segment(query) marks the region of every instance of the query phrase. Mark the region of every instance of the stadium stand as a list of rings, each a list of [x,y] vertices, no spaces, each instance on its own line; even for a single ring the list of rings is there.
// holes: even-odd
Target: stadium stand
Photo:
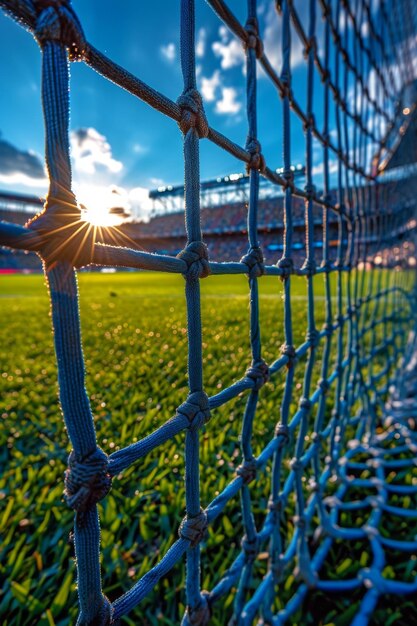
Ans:
[[[165,197],[164,209],[147,221],[137,221],[128,219],[118,227],[108,228],[101,233],[103,243],[111,244],[116,242],[122,245],[129,246],[129,241],[149,252],[176,256],[183,248],[186,241],[184,218],[184,210],[172,209],[176,195],[170,199],[164,191]],[[244,200],[215,206],[208,206],[201,210],[201,221],[211,258],[216,261],[238,261],[246,251],[247,243],[247,204]],[[258,234],[263,247],[266,263],[276,263],[281,255],[283,247],[284,221],[284,196],[278,196],[259,200]],[[0,192],[0,219],[23,225],[41,208],[41,201],[35,197]],[[5,248],[1,248],[0,257],[0,269],[18,271],[42,271],[42,265],[35,253],[23,253]],[[303,200],[295,197],[293,203],[293,225],[294,229],[293,246],[294,258],[300,265],[305,257],[305,204]],[[386,182],[387,192],[382,195],[389,197],[393,212],[400,213],[407,209],[407,201],[402,200],[394,180]],[[330,259],[335,260],[338,240],[338,221],[336,213],[330,213],[329,218],[330,248]],[[320,233],[323,227],[323,215],[321,207],[314,204],[313,213],[316,248],[321,247]],[[373,255],[377,252],[378,242],[368,250]],[[403,166],[396,167],[397,177],[401,174]],[[154,190],[149,194],[155,198],[158,192]],[[205,185],[213,185],[214,181],[207,181]],[[320,260],[320,249],[316,256]],[[236,196],[239,187],[236,183]]]
[[[186,239],[184,220],[184,209],[171,211],[169,198],[166,198],[163,210],[148,221],[133,221],[129,219],[119,227],[103,231],[102,235],[103,243],[114,243],[114,237],[122,244],[128,245],[129,239],[147,251],[171,255],[176,255],[183,249]],[[247,244],[247,202],[238,201],[216,206],[208,206],[201,211],[202,226],[206,235],[205,239],[213,260],[237,261],[245,252]],[[276,262],[281,251],[284,228],[283,207],[284,199],[282,195],[260,200],[258,232],[265,248],[265,259],[269,262]],[[3,192],[0,196],[0,219],[23,225],[33,216],[40,207],[35,204],[32,196],[8,194]],[[0,267],[5,269],[41,271],[41,264],[34,253],[28,253],[23,256],[3,248],[0,255]],[[305,205],[302,199],[295,197],[293,209],[295,258],[305,255]],[[322,208],[314,205],[314,222],[317,233],[322,229]],[[330,218],[330,229],[333,230],[332,239],[337,242],[337,219],[333,214]],[[19,198],[19,207],[12,199]],[[206,185],[212,185],[214,181],[207,181]],[[152,191],[150,195],[155,197],[156,191]],[[236,194],[239,187],[236,183]]]
[[[201,186],[206,205],[201,211],[201,221],[211,258],[216,261],[238,261],[245,252],[247,244],[247,219],[248,203],[242,189],[241,179],[229,182],[226,195],[217,193],[222,184],[215,180],[203,182]],[[184,208],[179,208],[179,192],[183,193],[183,187],[178,186],[149,191],[157,207],[161,196],[164,201],[159,203],[159,210],[147,221],[128,218],[120,226],[106,229],[100,233],[103,243],[129,246],[129,242],[149,252],[174,256],[182,250],[186,241],[184,217]],[[281,255],[283,247],[284,221],[284,195],[277,195],[272,186],[265,198],[259,201],[258,234],[263,247],[266,263],[276,263]],[[0,191],[0,219],[23,225],[38,212],[42,205],[42,200],[34,196]],[[398,151],[385,175],[387,180],[384,186],[387,192],[380,195],[388,198],[393,212],[400,213],[411,209],[409,199],[402,199],[397,182],[398,178],[409,176],[410,165],[402,161],[403,150]],[[42,271],[42,264],[36,254],[31,252],[24,253],[0,247],[0,271]],[[302,264],[306,254],[305,241],[305,204],[302,198],[295,197],[293,201],[293,255],[296,262]],[[336,213],[329,214],[330,260],[335,261],[338,241],[338,219]],[[313,213],[315,245],[318,249],[322,245],[320,234],[323,228],[323,215],[321,206],[314,204]],[[375,241],[373,246],[368,240],[369,254],[374,255],[379,251],[383,254],[384,243]],[[336,203],[336,191],[331,191],[332,202]],[[219,197],[230,201],[219,205]],[[320,260],[320,249],[316,257]],[[409,141],[407,133],[407,146]]]

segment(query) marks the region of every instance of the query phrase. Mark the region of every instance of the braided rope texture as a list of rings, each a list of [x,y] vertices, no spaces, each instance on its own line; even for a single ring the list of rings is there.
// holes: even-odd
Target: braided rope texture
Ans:
[[[243,148],[210,126],[195,77],[195,0],[180,0],[183,91],[175,103],[106,57],[89,43],[69,0],[0,0],[5,12],[34,34],[42,53],[42,97],[50,187],[44,210],[24,227],[0,222],[0,245],[37,252],[42,258],[50,292],[61,406],[72,448],[65,477],[65,500],[75,510],[74,529],[80,611],[77,626],[115,624],[141,601],[167,572],[186,557],[186,610],[181,624],[197,626],[209,625],[213,608],[233,591],[235,596],[230,625],[285,624],[300,607],[309,592],[344,593],[363,587],[364,593],[352,625],[367,624],[381,594],[415,594],[417,581],[387,580],[382,574],[387,549],[409,554],[417,552],[417,542],[387,537],[381,527],[384,512],[404,520],[417,517],[417,509],[392,503],[390,498],[417,495],[417,488],[402,477],[415,463],[417,340],[414,333],[416,290],[410,255],[416,242],[416,173],[411,165],[392,175],[382,175],[401,146],[400,140],[414,116],[416,8],[412,0],[390,3],[385,0],[305,0],[302,14],[296,0],[271,0],[279,27],[276,48],[282,56],[277,69],[268,58],[259,26],[257,0],[247,0],[247,22],[241,23],[223,0],[206,0],[246,53],[247,137]],[[69,118],[69,61],[82,61],[177,123],[184,139],[186,248],[175,258],[127,248],[98,244],[81,214],[71,184],[68,132]],[[142,440],[109,455],[97,446],[93,417],[86,390],[75,268],[92,263],[180,273],[184,276],[187,308],[189,394],[172,418]],[[102,592],[99,558],[99,523],[97,504],[110,491],[112,478],[154,449],[185,430],[186,515],[178,531],[179,538],[157,564],[120,597],[111,602]],[[250,296],[249,320],[251,351],[245,376],[211,398],[204,391],[200,280],[215,274],[247,274]],[[200,226],[199,141],[206,138],[245,164],[250,178],[247,231],[249,249],[239,262],[211,263]],[[200,499],[199,434],[203,425],[215,430],[216,409],[241,394],[248,394],[242,419],[241,460],[234,479],[203,509]],[[201,548],[210,525],[239,494],[244,532],[240,553],[210,591],[201,590]],[[285,342],[274,362],[267,364],[262,356],[258,283],[267,274],[283,282]],[[266,265],[258,235],[259,182],[261,175],[279,188],[284,196],[283,254],[274,265]],[[258,137],[257,74],[259,67],[277,91],[277,116],[282,118],[283,171],[268,166]],[[352,579],[326,579],[321,570],[336,541],[362,541],[372,556],[370,567],[361,567]],[[274,435],[256,458],[252,446],[258,401],[271,384],[285,386]],[[292,275],[304,276],[307,286],[305,343],[293,345]],[[306,177],[304,189],[296,186],[292,169],[293,128],[297,124],[303,126]],[[294,199],[302,199],[305,207],[305,257],[300,265],[294,255]],[[270,499],[261,523],[254,517],[252,484],[264,478],[267,467],[270,472]],[[278,610],[276,600],[290,573],[296,576],[295,592],[285,607]],[[293,80],[294,57],[302,51],[306,79],[301,97]],[[325,324],[321,330],[316,327],[317,279],[324,281]],[[256,559],[267,550],[268,566],[255,588],[252,584]],[[334,218],[338,227],[336,259],[330,256],[330,222]],[[305,368],[301,391],[295,387],[295,368]],[[355,527],[353,512],[358,510],[367,520]],[[312,385],[321,350],[320,381]],[[313,157],[318,149],[322,157],[319,175]],[[368,479],[354,475],[366,471]]]

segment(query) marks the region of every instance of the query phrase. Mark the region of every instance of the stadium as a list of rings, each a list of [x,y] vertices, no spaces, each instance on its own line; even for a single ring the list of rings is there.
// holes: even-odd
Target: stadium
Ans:
[[[247,174],[240,173],[201,183],[201,223],[212,260],[237,261],[245,254],[247,246],[247,210],[249,199],[249,178]],[[169,186],[151,190],[149,196],[153,203],[150,219],[145,222],[136,220],[124,215],[124,207],[110,207],[109,214],[121,217],[117,230],[111,233],[105,229],[98,236],[98,240],[105,244],[132,245],[148,252],[176,256],[185,247],[186,233],[184,221],[184,186]],[[284,195],[266,180],[261,190],[259,202],[258,233],[266,262],[271,265],[277,262],[282,255],[284,226]],[[396,197],[397,189],[397,180],[409,175],[416,163],[412,161],[386,169],[387,182],[382,186],[384,196],[389,198],[395,209],[399,224],[394,233],[400,242],[408,243],[405,255],[401,244],[395,254],[414,264],[414,258],[410,253],[415,226],[413,201],[407,195]],[[0,192],[0,216],[3,220],[23,225],[36,216],[43,206],[42,198]],[[0,259],[0,266],[3,272],[42,271],[42,262],[35,253],[21,253],[3,247]],[[294,234],[292,247],[294,260],[299,267],[306,257],[305,206],[303,199],[295,198],[292,211]],[[336,211],[329,214],[329,260],[335,262],[339,240],[339,219]],[[318,260],[322,255],[322,208],[318,205],[313,208],[314,234],[314,245]],[[377,254],[392,254],[393,250],[385,249],[384,242],[367,239],[362,242],[368,246],[369,261]],[[301,165],[291,166],[295,181],[300,180],[303,188],[305,181],[305,168]],[[343,248],[347,249],[347,225],[344,223]],[[336,204],[336,190],[332,190],[333,204]],[[410,129],[406,139],[417,132]]]
[[[8,85],[4,137],[0,134],[0,418],[0,623],[9,626],[109,626],[119,624],[203,626],[384,626],[417,624],[417,478],[415,457],[417,448],[417,11],[412,0],[252,0],[162,1],[160,8],[128,0],[122,8],[106,0],[98,13],[92,3],[63,0],[1,0],[0,46],[14,51],[0,80]]]

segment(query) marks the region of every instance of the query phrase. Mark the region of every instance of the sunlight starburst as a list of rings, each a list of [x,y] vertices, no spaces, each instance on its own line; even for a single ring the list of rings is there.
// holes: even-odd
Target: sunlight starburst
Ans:
[[[82,211],[82,218],[91,225],[105,227],[118,226],[124,222],[129,215],[129,204],[123,193],[116,187],[105,187],[93,185],[82,185],[77,190],[77,195]]]

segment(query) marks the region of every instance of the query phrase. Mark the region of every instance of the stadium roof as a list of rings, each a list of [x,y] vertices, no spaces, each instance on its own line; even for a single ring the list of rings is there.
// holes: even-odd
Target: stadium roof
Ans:
[[[0,191],[0,202],[4,202],[20,204],[25,205],[37,205],[42,206],[44,202],[44,199],[38,196],[18,193],[14,193],[6,191]]]
[[[213,191],[223,189],[227,187],[239,188],[247,185],[249,181],[249,175],[245,173],[233,173],[222,177],[218,177],[208,181],[202,181],[200,187],[202,191]],[[174,186],[170,185],[168,186],[161,186],[149,192],[149,197],[152,199],[159,199],[163,197],[184,196],[184,185],[178,185]],[[294,173],[294,177],[305,176],[305,167],[301,164],[290,166]],[[275,171],[279,174],[283,174],[284,169],[280,168]],[[267,184],[271,184],[268,180]]]

